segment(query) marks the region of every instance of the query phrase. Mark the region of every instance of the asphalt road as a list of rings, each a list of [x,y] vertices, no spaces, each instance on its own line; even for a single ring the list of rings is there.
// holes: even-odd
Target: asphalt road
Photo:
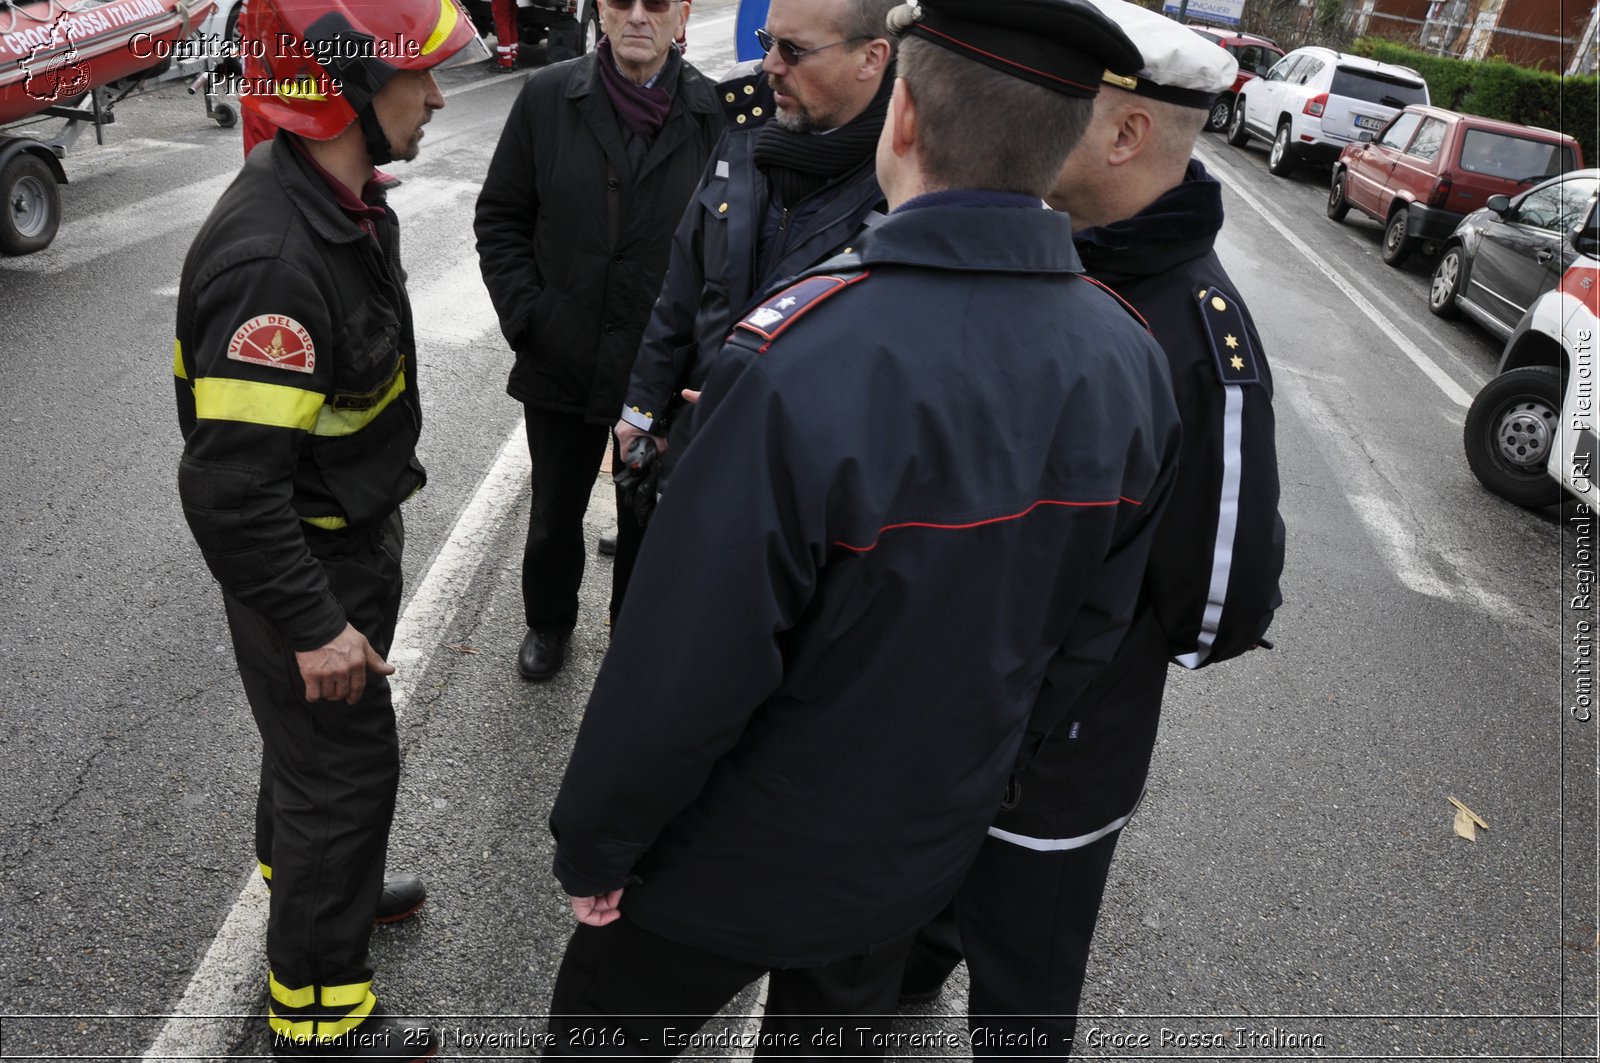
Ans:
[[[1427,262],[1394,271],[1379,261],[1377,225],[1323,217],[1324,173],[1269,177],[1263,152],[1205,138],[1199,154],[1227,188],[1223,259],[1254,310],[1275,374],[1289,562],[1272,651],[1173,681],[1148,795],[1119,848],[1083,1004],[1085,1055],[1300,1056],[1595,1055],[1595,726],[1567,713],[1576,611],[1566,603],[1578,557],[1572,510],[1520,511],[1480,489],[1461,455],[1462,402],[1493,374],[1498,346],[1473,328],[1426,313]],[[258,744],[234,670],[218,596],[189,538],[173,489],[179,446],[169,374],[177,275],[188,240],[238,165],[239,135],[206,122],[198,101],[170,85],[124,103],[104,145],[70,153],[62,234],[45,253],[0,261],[1,640],[0,699],[0,1053],[6,1058],[252,1055],[262,1053],[262,952],[251,840]],[[426,873],[433,895],[418,919],[375,935],[380,994],[390,1008],[439,1017],[450,1056],[517,1055],[537,1031],[571,918],[550,873],[547,813],[603,650],[608,561],[592,564],[572,665],[549,685],[525,685],[513,665],[522,630],[517,575],[526,496],[518,407],[502,390],[510,359],[479,281],[470,228],[473,199],[521,76],[494,77],[477,68],[446,72],[447,102],[395,196],[419,330],[429,488],[406,506],[408,609],[400,640],[404,772],[390,863]],[[906,1018],[900,1055],[965,1054],[909,1042],[948,1044],[964,1004],[959,976],[941,1001]],[[688,58],[717,74],[731,62],[731,0],[699,0]],[[1452,833],[1453,795],[1491,824],[1472,844]],[[598,480],[591,529],[610,526]]]

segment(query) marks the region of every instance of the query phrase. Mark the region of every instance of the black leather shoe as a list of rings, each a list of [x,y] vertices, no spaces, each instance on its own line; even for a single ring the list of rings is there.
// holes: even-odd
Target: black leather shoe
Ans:
[[[427,1025],[397,1019],[376,1010],[358,1026],[340,1037],[324,1041],[296,1041],[278,1036],[273,1037],[273,1058],[278,1059],[321,1060],[380,1060],[417,1062],[433,1058],[438,1052],[439,1040],[435,1031]]]
[[[409,874],[386,874],[375,920],[376,924],[390,924],[400,922],[410,917],[423,906],[427,898],[426,887],[419,877]]]
[[[598,539],[597,548],[599,554],[605,556],[616,556],[618,531],[614,528],[610,531],[602,534]]]
[[[543,681],[552,678],[563,667],[571,632],[546,627],[542,628],[530,628],[519,649],[519,669],[523,678],[532,681]]]

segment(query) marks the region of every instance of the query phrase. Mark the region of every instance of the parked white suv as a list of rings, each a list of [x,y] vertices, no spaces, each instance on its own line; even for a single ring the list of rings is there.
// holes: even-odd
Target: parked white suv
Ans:
[[[1242,147],[1253,137],[1270,142],[1269,171],[1278,177],[1287,176],[1302,163],[1332,164],[1346,144],[1372,138],[1406,105],[1430,103],[1427,84],[1416,71],[1321,47],[1304,47],[1288,53],[1263,76],[1244,85],[1235,104],[1227,142]]]

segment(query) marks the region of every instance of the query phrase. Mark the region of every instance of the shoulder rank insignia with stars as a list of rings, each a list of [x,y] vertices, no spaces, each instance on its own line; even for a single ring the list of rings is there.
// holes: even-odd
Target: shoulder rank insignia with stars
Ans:
[[[862,271],[856,273],[817,275],[807,277],[773,295],[745,317],[735,327],[735,337],[742,331],[753,334],[764,342],[757,349],[764,353],[778,336],[804,314],[829,297],[866,278],[869,273]]]
[[[1196,297],[1205,327],[1205,331],[1214,355],[1221,383],[1229,385],[1259,384],[1260,377],[1244,316],[1239,304],[1232,294],[1219,289],[1203,288],[1198,291]]]

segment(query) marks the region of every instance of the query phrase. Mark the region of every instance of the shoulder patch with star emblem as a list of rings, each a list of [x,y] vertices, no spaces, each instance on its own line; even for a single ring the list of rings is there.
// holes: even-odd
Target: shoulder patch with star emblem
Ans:
[[[866,278],[869,273],[862,271],[853,273],[818,275],[806,277],[769,298],[738,323],[735,328],[735,335],[741,330],[751,333],[765,341],[758,349],[763,352],[786,329],[805,313],[829,297]]]
[[[1198,305],[1222,383],[1230,386],[1260,383],[1260,375],[1242,309],[1232,293],[1218,288],[1208,287],[1199,289],[1196,295]]]

